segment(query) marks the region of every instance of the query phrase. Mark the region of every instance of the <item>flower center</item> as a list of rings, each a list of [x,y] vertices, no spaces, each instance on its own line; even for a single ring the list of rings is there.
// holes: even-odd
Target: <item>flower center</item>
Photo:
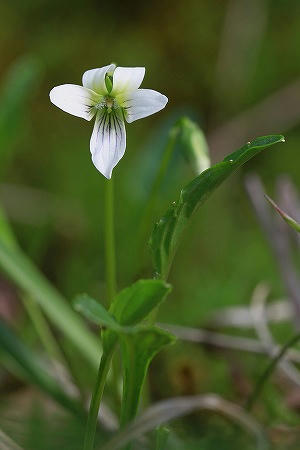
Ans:
[[[96,106],[97,109],[101,109],[105,108],[107,111],[109,113],[119,108],[119,105],[116,99],[113,97],[109,95],[108,95],[103,98],[102,99]]]
[[[107,96],[105,99],[105,103],[107,107],[107,108],[112,109],[114,106],[115,108],[115,102],[114,98],[110,97],[111,96]]]

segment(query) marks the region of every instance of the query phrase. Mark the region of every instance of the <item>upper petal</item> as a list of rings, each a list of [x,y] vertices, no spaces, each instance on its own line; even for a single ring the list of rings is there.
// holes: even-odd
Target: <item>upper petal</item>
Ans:
[[[128,99],[124,102],[125,116],[126,120],[130,123],[138,119],[146,117],[159,111],[165,107],[169,99],[164,95],[154,90],[148,89],[139,89],[130,95]]]
[[[93,107],[100,101],[100,96],[91,90],[81,86],[70,84],[65,84],[58,86],[54,87],[50,92],[50,99],[52,103],[64,111],[78,117],[81,117],[87,120],[91,120],[97,110]]]
[[[145,73],[145,67],[136,67],[132,68],[124,67],[117,67],[114,72],[113,77],[113,84],[112,95],[116,96],[120,95],[122,96],[131,93],[139,88],[143,80]]]
[[[112,171],[124,154],[126,146],[126,137],[125,124],[122,116],[116,113],[109,113],[105,110],[98,112],[90,142],[90,149],[92,156],[92,161],[95,166],[106,178],[110,179],[111,177]]]
[[[89,70],[83,73],[82,82],[83,86],[88,88],[98,93],[106,94],[107,92],[105,81],[105,77],[108,72],[112,72],[115,68],[115,64],[111,64],[101,68],[97,68]]]

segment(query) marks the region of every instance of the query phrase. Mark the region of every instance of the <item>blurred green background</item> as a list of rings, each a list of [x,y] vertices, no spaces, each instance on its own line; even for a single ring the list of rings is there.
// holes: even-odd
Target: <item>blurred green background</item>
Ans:
[[[257,222],[242,184],[246,172],[256,172],[261,175],[268,193],[272,195],[278,175],[288,174],[295,185],[299,187],[300,152],[300,4],[299,0],[213,0],[105,2],[93,0],[65,2],[61,0],[2,0],[0,4],[0,197],[23,249],[70,301],[79,292],[85,291],[105,302],[103,226],[103,179],[91,162],[89,147],[92,125],[62,112],[50,103],[48,93],[53,86],[66,83],[80,84],[82,72],[114,62],[121,66],[146,66],[146,75],[142,87],[155,89],[169,97],[169,103],[163,112],[127,126],[127,149],[124,157],[114,171],[115,187],[118,288],[122,288],[138,278],[152,275],[151,257],[145,239],[143,263],[137,266],[133,252],[139,218],[145,204],[171,126],[181,115],[187,115],[199,124],[207,137],[214,163],[259,134],[284,133],[287,144],[276,146],[249,163],[215,193],[213,197],[195,216],[176,257],[170,278],[174,290],[160,312],[159,321],[203,327],[214,310],[230,305],[247,304],[254,287],[262,280],[269,282],[274,297],[285,295],[272,255]],[[152,391],[154,400],[169,395],[213,391],[235,400],[242,397],[234,375],[239,369],[246,384],[264,367],[265,360],[252,354],[242,359],[220,352],[206,352],[198,346],[182,345],[156,359],[151,372],[154,384],[161,385]],[[154,223],[177,196],[180,188],[194,176],[178,150],[174,154],[162,187],[148,231],[148,236]],[[29,327],[13,287],[3,277],[0,301],[1,312],[9,321],[22,327],[25,336],[30,336]],[[270,406],[266,420],[282,420],[276,408]],[[192,380],[180,379],[181,367],[187,367]],[[279,337],[286,337],[292,331],[285,328]],[[276,388],[268,398],[279,398]],[[207,448],[215,448],[212,442]]]

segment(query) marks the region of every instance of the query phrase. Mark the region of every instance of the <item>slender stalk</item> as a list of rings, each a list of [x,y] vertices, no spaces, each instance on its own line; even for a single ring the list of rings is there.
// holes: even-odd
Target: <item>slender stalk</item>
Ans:
[[[105,192],[105,247],[106,269],[106,284],[107,288],[108,304],[110,304],[113,299],[115,295],[116,289],[116,281],[115,258],[115,252],[114,229],[114,192],[113,179],[111,179],[106,181]]]
[[[281,349],[277,356],[273,358],[265,370],[258,380],[256,384],[253,392],[249,398],[246,404],[245,409],[249,411],[251,410],[255,402],[259,396],[265,384],[275,369],[277,365],[285,355],[289,348],[293,346],[297,342],[300,340],[300,332],[291,338]]]
[[[115,249],[114,226],[114,189],[113,178],[106,181],[105,200],[105,242],[106,264],[106,283],[107,289],[108,305],[110,305],[114,298],[116,293],[116,272]],[[118,397],[117,391],[118,381],[118,377],[117,375],[118,371],[115,357],[112,361],[112,385],[115,389],[116,395],[116,400]]]
[[[106,181],[105,190],[105,228],[104,232],[105,250],[106,276],[106,285],[107,289],[108,305],[110,305],[116,293],[116,281],[115,258],[114,224],[114,200],[113,179]],[[101,358],[97,378],[91,400],[86,428],[84,444],[83,450],[93,450],[98,416],[101,401],[108,373],[111,363],[114,350],[114,346],[107,351],[104,350]]]
[[[97,423],[99,409],[106,381],[107,375],[109,370],[112,357],[113,353],[113,348],[109,353],[103,353],[100,363],[98,374],[93,394],[92,395],[88,417],[85,435],[84,445],[83,450],[93,450],[94,446],[94,442]]]

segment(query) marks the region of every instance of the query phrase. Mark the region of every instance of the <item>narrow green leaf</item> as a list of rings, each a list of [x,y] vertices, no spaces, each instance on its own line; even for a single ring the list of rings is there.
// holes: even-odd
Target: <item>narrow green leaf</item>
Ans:
[[[36,301],[32,300],[29,296],[21,295],[21,300],[41,341],[49,356],[60,362],[64,361],[63,353],[61,352],[54,336],[52,333],[40,307]],[[20,250],[19,245],[4,211],[0,204],[0,240],[10,248],[13,250]]]
[[[77,296],[74,300],[73,305],[75,310],[79,312],[85,317],[92,322],[97,325],[111,329],[118,332],[123,329],[122,328],[111,314],[106,310],[102,304],[90,297],[86,294],[82,294]]]
[[[227,156],[221,163],[216,164],[203,172],[182,189],[178,200],[171,205],[165,214],[154,227],[150,240],[150,245],[152,252],[156,276],[160,278],[166,278],[182,232],[195,209],[207,199],[212,192],[238,168],[260,152],[265,148],[280,142],[284,142],[284,137],[281,135],[271,135],[257,138],[243,146],[243,147]]]
[[[282,210],[268,195],[265,195],[266,198],[269,202],[274,208],[281,216],[289,226],[290,226],[295,230],[298,232],[300,232],[300,223],[299,223]]]
[[[37,386],[61,405],[65,408],[84,418],[85,414],[79,403],[65,394],[53,377],[52,378],[40,362],[38,356],[22,342],[8,326],[0,318],[0,347],[2,352],[12,359],[17,368],[17,377],[21,374],[26,380],[28,382]]]
[[[174,342],[175,338],[169,333],[155,327],[140,329],[138,333],[130,335],[122,335],[122,357],[124,370],[123,387],[123,395],[121,417],[121,424],[124,425],[134,418],[136,414],[141,392],[149,364],[157,353],[165,346]]]
[[[207,142],[203,132],[199,126],[194,122],[186,117],[182,117],[178,122],[179,129],[180,131],[178,140],[179,144],[182,148],[182,152],[186,159],[190,164],[195,174],[198,175],[208,168],[209,168],[211,164],[210,161],[209,150]]]
[[[64,335],[70,339],[95,368],[98,366],[100,351],[100,344],[97,339],[87,328],[79,316],[72,310],[71,306],[40,272],[25,254],[19,249],[11,246],[0,240],[0,266],[19,287],[27,293],[37,302],[38,302],[48,318]]]

